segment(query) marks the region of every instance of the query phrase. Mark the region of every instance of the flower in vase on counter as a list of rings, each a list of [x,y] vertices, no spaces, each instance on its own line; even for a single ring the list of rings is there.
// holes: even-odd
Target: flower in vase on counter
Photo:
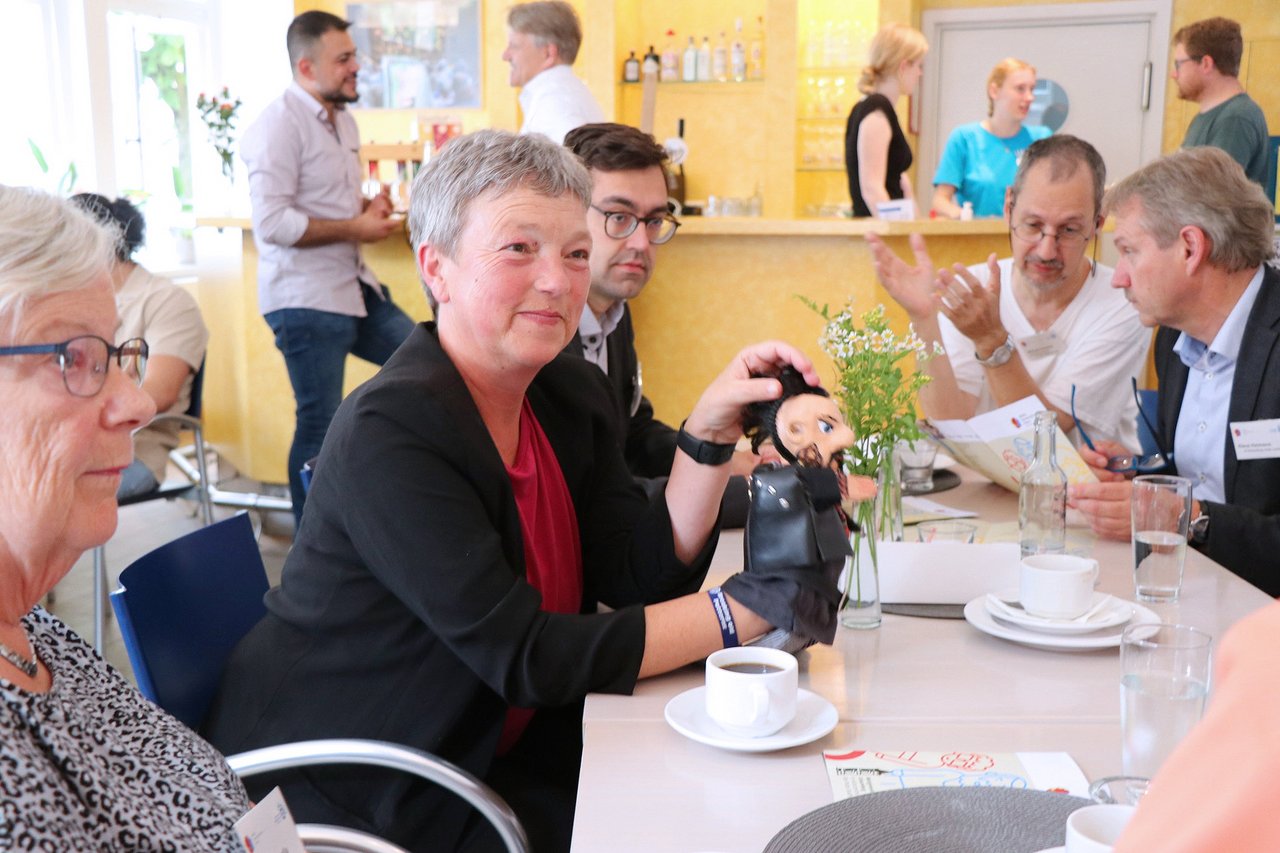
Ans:
[[[222,173],[229,179],[234,180],[234,135],[237,113],[243,103],[240,98],[232,98],[228,88],[224,86],[213,98],[201,93],[197,97],[196,106],[201,118],[207,129],[209,141],[213,144],[220,158]]]

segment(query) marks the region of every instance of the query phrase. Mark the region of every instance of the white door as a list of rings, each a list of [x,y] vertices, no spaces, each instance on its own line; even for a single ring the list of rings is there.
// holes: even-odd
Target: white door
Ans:
[[[932,197],[932,179],[949,132],[956,126],[986,117],[985,81],[993,65],[1008,56],[1018,57],[1037,67],[1039,82],[1052,81],[1066,101],[1066,117],[1057,132],[1074,134],[1092,143],[1101,153],[1107,167],[1109,184],[1160,155],[1165,81],[1168,75],[1169,0],[1139,0],[1115,3],[1027,6],[925,12],[922,26],[930,43],[920,100],[917,197],[926,200]]]

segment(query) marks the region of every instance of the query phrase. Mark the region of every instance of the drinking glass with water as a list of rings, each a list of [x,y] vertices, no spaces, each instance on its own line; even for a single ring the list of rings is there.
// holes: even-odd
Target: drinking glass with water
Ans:
[[[1123,632],[1121,643],[1121,711],[1123,734],[1123,767],[1125,775],[1150,780],[1184,737],[1203,715],[1210,678],[1212,637],[1201,630],[1186,625],[1146,623],[1131,625]]]
[[[1173,476],[1150,475],[1134,477],[1131,502],[1136,597],[1141,601],[1164,602],[1176,601],[1180,593],[1183,574],[1192,501],[1192,485],[1189,479]]]

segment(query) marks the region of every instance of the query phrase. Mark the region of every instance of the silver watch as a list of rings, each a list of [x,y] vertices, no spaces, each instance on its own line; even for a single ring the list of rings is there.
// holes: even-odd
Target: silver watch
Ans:
[[[988,357],[983,358],[975,351],[974,356],[978,364],[984,367],[997,367],[1003,365],[1009,361],[1013,354],[1015,345],[1011,336],[1007,336],[1005,342],[992,351]]]
[[[1210,520],[1210,516],[1204,512],[1202,507],[1201,513],[1189,524],[1189,534],[1188,539],[1193,544],[1199,545],[1204,544],[1207,540]]]

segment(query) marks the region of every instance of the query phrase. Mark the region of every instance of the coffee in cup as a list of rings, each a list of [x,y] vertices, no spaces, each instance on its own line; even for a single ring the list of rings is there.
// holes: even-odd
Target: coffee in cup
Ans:
[[[729,734],[741,737],[763,737],[776,733],[794,719],[798,686],[798,664],[791,654],[776,649],[747,647],[718,650],[707,658],[705,699],[707,715]]]

